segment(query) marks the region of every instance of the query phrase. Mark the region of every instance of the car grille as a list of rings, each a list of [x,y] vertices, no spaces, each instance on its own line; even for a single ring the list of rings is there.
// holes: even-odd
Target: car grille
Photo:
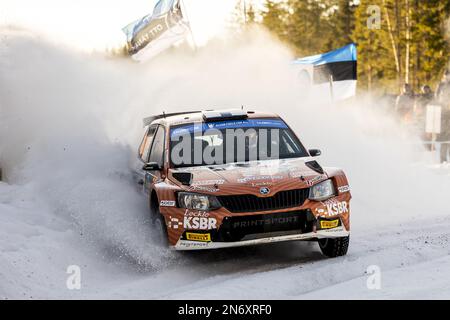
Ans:
[[[231,212],[236,213],[255,212],[273,210],[283,209],[300,206],[302,205],[309,195],[309,191],[308,187],[303,189],[300,189],[281,191],[270,197],[258,197],[254,195],[240,195],[218,196],[221,205]]]
[[[303,210],[299,211],[265,214],[259,214],[247,216],[237,216],[225,217],[217,233],[214,237],[215,241],[223,241],[227,242],[232,241],[240,241],[246,237],[259,235],[259,237],[266,237],[270,234],[276,232],[285,232],[296,231],[296,233],[300,233],[311,232],[314,221],[314,216],[308,210]]]

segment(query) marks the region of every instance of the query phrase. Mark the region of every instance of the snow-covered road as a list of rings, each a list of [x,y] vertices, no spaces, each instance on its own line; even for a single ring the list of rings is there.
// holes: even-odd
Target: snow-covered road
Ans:
[[[323,258],[315,242],[284,243],[246,248],[198,252],[171,252],[154,258],[166,260],[155,269],[104,248],[100,251],[71,230],[69,225],[45,213],[25,199],[11,201],[7,194],[15,193],[14,188],[0,183],[0,240],[2,252],[0,259],[0,298],[73,298],[202,299],[315,299],[351,298],[356,299],[386,298],[390,299],[419,298],[450,299],[450,218],[426,219],[417,219],[379,229],[367,229],[355,230],[352,235],[348,256],[334,259]],[[82,285],[81,290],[69,290],[66,285],[68,266],[76,264],[81,267]],[[368,268],[374,265],[380,267],[381,289],[371,289],[367,288]]]

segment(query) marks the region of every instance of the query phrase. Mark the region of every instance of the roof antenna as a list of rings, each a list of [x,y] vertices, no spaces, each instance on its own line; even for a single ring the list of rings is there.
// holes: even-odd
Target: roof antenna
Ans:
[[[166,115],[164,110],[163,113],[163,117],[166,118]]]
[[[242,104],[241,106],[241,110],[243,110],[244,106]]]

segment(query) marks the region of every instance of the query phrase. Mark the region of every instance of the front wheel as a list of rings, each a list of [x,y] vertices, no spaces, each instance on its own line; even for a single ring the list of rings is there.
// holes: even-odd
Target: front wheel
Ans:
[[[345,236],[347,237],[332,238],[320,239],[318,240],[319,246],[323,254],[328,257],[332,258],[346,255],[348,250],[350,236]]]
[[[160,213],[158,209],[157,209],[155,213],[152,215],[152,239],[154,243],[160,246],[166,247],[168,244],[168,238],[167,227],[164,218]]]

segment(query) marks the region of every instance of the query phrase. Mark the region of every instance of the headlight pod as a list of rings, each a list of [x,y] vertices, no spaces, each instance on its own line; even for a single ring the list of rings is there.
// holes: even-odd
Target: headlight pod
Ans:
[[[178,203],[180,207],[190,209],[203,211],[207,211],[216,209],[221,207],[220,203],[215,196],[205,195],[196,193],[182,192],[178,192]]]
[[[329,179],[322,182],[313,186],[310,188],[309,199],[316,201],[321,201],[326,200],[336,195],[336,193],[333,182]]]

